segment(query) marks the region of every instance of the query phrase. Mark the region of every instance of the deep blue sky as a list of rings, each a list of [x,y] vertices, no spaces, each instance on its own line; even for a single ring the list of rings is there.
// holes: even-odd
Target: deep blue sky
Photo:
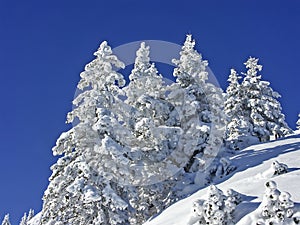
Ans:
[[[136,0],[118,1],[109,0],[65,1],[0,0],[0,71],[1,77],[0,144],[1,152],[0,175],[0,221],[8,211],[11,215],[13,224],[17,224],[24,211],[32,208],[39,212],[42,204],[41,197],[46,187],[50,173],[49,166],[57,160],[52,157],[51,149],[60,133],[69,128],[65,123],[66,114],[71,108],[71,104],[80,73],[84,67],[93,57],[92,53],[96,50],[101,41],[108,40],[112,48],[133,41],[152,39],[162,40],[180,44],[184,41],[186,33],[192,33],[197,42],[197,48],[210,63],[210,66],[224,89],[227,84],[226,80],[231,66],[242,71],[244,61],[250,56],[259,57],[263,67],[263,79],[271,82],[271,86],[282,95],[281,101],[289,124],[293,129],[300,109],[299,93],[300,75],[299,71],[300,49],[300,1],[239,0],[233,1],[196,0],[184,1],[140,1]]]

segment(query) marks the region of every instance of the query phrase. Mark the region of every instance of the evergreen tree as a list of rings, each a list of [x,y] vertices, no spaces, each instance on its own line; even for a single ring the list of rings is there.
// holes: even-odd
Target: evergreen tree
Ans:
[[[244,64],[248,70],[245,76],[241,85],[241,89],[243,97],[244,111],[249,119],[253,127],[251,134],[256,137],[258,137],[260,141],[264,141],[269,140],[271,135],[275,135],[280,137],[285,135],[289,133],[290,129],[286,123],[284,114],[281,112],[282,110],[281,106],[277,99],[281,96],[271,88],[269,82],[261,80],[261,75],[257,74],[262,70],[262,66],[258,64],[258,59],[250,57]]]
[[[9,218],[9,214],[6,214],[2,222],[2,225],[11,225]]]
[[[34,216],[34,210],[32,209],[30,209],[28,213],[27,220],[27,221],[31,220]]]
[[[240,85],[239,81],[241,78],[241,76],[238,76],[238,75],[236,71],[237,70],[231,69],[231,72],[227,81],[229,82],[229,85],[226,90],[226,96],[224,109],[226,114],[229,118],[237,117],[241,115],[243,113],[241,112],[242,106],[240,89]]]
[[[240,85],[238,81],[239,78],[235,70],[232,70],[228,80],[230,83],[226,93],[225,112],[227,116],[228,120],[226,132],[226,140],[230,142],[231,148],[240,149],[251,144],[255,138],[260,141],[265,141],[269,140],[271,135],[275,135],[276,138],[284,136],[291,131],[287,124],[278,99],[281,96],[271,88],[269,82],[261,80],[261,75],[257,74],[262,70],[262,66],[258,64],[258,59],[250,57],[245,64],[247,71],[244,75],[245,77]]]
[[[195,49],[195,43],[191,35],[187,35],[185,42],[180,53],[180,58],[172,60],[176,67],[173,74],[177,78],[175,83],[170,88],[169,101],[175,106],[180,118],[181,126],[183,133],[181,137],[182,145],[182,150],[178,152],[177,160],[183,160],[179,163],[185,163],[184,170],[192,173],[207,167],[211,161],[209,160],[216,156],[223,141],[223,136],[224,118],[222,114],[223,104],[222,90],[214,85],[207,82],[208,78],[207,68],[208,64],[207,60],[203,60],[201,55]]]
[[[230,148],[234,149],[238,149],[242,148],[242,143],[249,134],[251,130],[251,125],[247,117],[244,112],[243,107],[243,97],[239,81],[241,78],[234,69],[232,69],[228,79],[229,85],[226,90],[224,109],[225,113],[227,117],[226,136],[225,135],[226,140],[230,143]]]
[[[27,225],[27,221],[28,221],[26,213],[25,212],[22,218],[21,217],[20,225]]]
[[[126,102],[129,104],[134,106],[138,108],[140,103],[138,100],[145,94],[152,97],[157,99],[164,96],[164,84],[162,79],[162,75],[159,75],[154,63],[151,64],[149,55],[150,53],[150,47],[146,46],[145,42],[142,42],[140,47],[136,53],[136,57],[134,67],[129,76],[130,81],[129,85],[125,89],[127,98]]]
[[[296,123],[298,131],[299,129],[300,131],[300,112],[298,115],[299,118]]]
[[[130,116],[134,122],[133,131],[134,137],[137,141],[132,142],[133,149],[139,149],[129,155],[135,165],[141,165],[136,168],[135,173],[140,175],[135,181],[136,187],[130,189],[129,194],[130,204],[133,209],[130,213],[130,220],[131,224],[141,224],[146,221],[149,217],[156,214],[161,211],[170,204],[171,190],[170,181],[165,179],[174,174],[167,174],[167,164],[162,161],[174,150],[178,141],[180,128],[176,126],[178,122],[172,115],[174,108],[166,99],[166,86],[163,81],[162,77],[158,72],[153,63],[151,65],[149,55],[151,49],[142,42],[140,47],[137,51],[134,67],[129,77],[130,81],[129,85],[124,89],[127,97],[126,102],[132,107],[132,111],[136,111]]]
[[[117,143],[123,135],[118,134],[118,120],[122,119],[122,115],[115,116],[112,111],[113,107],[118,107],[118,97],[121,93],[120,88],[125,82],[121,74],[117,73],[114,68],[124,67],[124,64],[113,55],[111,49],[107,44],[107,42],[103,42],[95,54],[96,58],[85,67],[85,71],[80,74],[81,78],[77,87],[83,91],[74,99],[73,103],[76,107],[68,115],[68,123],[78,120],[76,125],[68,131],[63,133],[59,138],[53,150],[54,155],[64,155],[51,168],[53,172],[50,178],[50,183],[43,197],[44,203],[42,211],[42,224],[66,224],[125,224],[128,222],[125,210],[128,206],[126,202],[118,193],[122,193],[111,180],[111,170],[116,170],[116,162],[113,160],[115,152],[121,148],[120,152],[116,153],[123,156],[121,146]]]

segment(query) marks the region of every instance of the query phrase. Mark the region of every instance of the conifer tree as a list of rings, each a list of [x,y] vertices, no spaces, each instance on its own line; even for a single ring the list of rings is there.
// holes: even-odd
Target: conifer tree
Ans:
[[[2,222],[2,225],[11,225],[9,218],[9,214],[6,214]]]
[[[171,186],[168,180],[165,180],[168,176],[163,169],[167,166],[162,162],[174,149],[178,140],[177,132],[181,129],[175,125],[179,122],[171,116],[174,111],[173,105],[168,102],[166,98],[166,86],[163,81],[162,77],[158,72],[154,64],[150,62],[149,53],[150,55],[150,47],[143,42],[137,52],[134,67],[129,76],[130,82],[128,86],[124,88],[127,98],[125,102],[132,107],[132,111],[137,110],[131,117],[134,122],[133,133],[137,141],[132,143],[135,149],[140,150],[130,155],[131,160],[136,164],[140,165],[143,168],[140,172],[138,169],[134,173],[141,172],[139,178],[143,183],[137,183],[137,187],[130,189],[129,194],[130,204],[133,209],[130,213],[130,220],[131,224],[141,224],[146,221],[149,217],[156,214],[161,211],[170,204],[170,198]]]
[[[176,83],[169,87],[171,91],[169,97],[170,102],[175,105],[180,117],[183,133],[181,137],[183,149],[181,153],[185,154],[177,157],[177,159],[181,159],[186,161],[184,168],[185,172],[195,172],[208,166],[211,158],[217,155],[220,146],[223,140],[223,128],[225,123],[222,110],[223,106],[222,90],[212,84],[207,82],[208,78],[207,68],[208,64],[207,60],[203,60],[201,55],[195,49],[195,43],[191,35],[187,35],[185,42],[180,53],[180,58],[172,60],[176,67],[173,74],[176,78]]]
[[[239,84],[237,75],[235,70],[232,70],[229,79],[230,84],[227,90],[225,106],[225,110],[228,120],[226,132],[226,140],[230,142],[233,149],[240,149],[247,146],[253,142],[253,137],[260,141],[265,141],[269,140],[271,135],[275,135],[276,138],[284,136],[292,131],[290,129],[285,121],[285,117],[282,111],[281,105],[277,99],[281,96],[271,88],[269,82],[261,80],[261,75],[257,74],[262,70],[262,66],[258,64],[258,59],[250,57],[245,64],[247,71],[244,75],[243,82]]]
[[[112,107],[118,107],[117,103],[118,97],[121,93],[120,89],[125,83],[123,76],[115,71],[113,66],[117,68],[124,67],[124,64],[113,55],[111,49],[107,44],[107,42],[103,42],[95,53],[96,58],[85,67],[85,71],[80,74],[81,78],[77,87],[83,91],[74,99],[73,103],[76,107],[69,113],[67,122],[70,123],[77,119],[77,124],[67,132],[62,133],[53,149],[54,155],[64,155],[51,168],[53,172],[50,178],[50,183],[43,197],[44,203],[42,214],[42,224],[59,224],[63,223],[70,224],[125,224],[128,222],[126,212],[127,204],[118,193],[122,193],[111,181],[111,170],[115,170],[116,163],[112,160],[118,147],[122,149],[117,143],[121,137],[117,128],[118,120],[123,118],[121,114],[118,118],[112,111]],[[115,154],[123,155],[121,150]]]
[[[27,221],[31,220],[34,216],[34,210],[32,209],[30,209],[28,213],[27,220]]]
[[[299,117],[296,123],[298,131],[299,129],[300,131],[300,114],[299,112],[298,117]]]
[[[261,80],[261,75],[257,74],[262,70],[262,66],[258,64],[258,59],[251,57],[244,63],[247,69],[247,73],[244,74],[245,76],[241,85],[242,96],[243,96],[242,100],[244,104],[244,108],[245,116],[249,118],[250,124],[251,122],[253,128],[251,132],[251,135],[258,137],[260,141],[265,141],[269,140],[271,135],[283,136],[290,132],[290,129],[286,123],[284,114],[282,113],[282,109],[280,104],[277,99],[281,96],[271,88],[269,82]]]
[[[20,225],[27,225],[27,221],[28,221],[26,213],[25,212],[22,218],[21,217]]]
[[[242,142],[244,138],[248,136],[251,130],[251,125],[247,117],[244,113],[243,106],[243,97],[239,81],[241,78],[234,69],[232,69],[228,79],[229,85],[226,90],[225,102],[224,110],[227,117],[226,134],[226,139],[230,144],[230,148],[234,149],[238,149],[242,147],[240,142]]]

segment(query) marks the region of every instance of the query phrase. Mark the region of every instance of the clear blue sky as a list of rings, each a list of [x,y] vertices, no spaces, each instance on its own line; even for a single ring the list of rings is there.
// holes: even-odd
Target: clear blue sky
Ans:
[[[93,59],[93,54],[101,41],[108,40],[110,45],[114,47],[133,41],[155,39],[182,44],[187,33],[192,33],[197,42],[197,48],[210,63],[210,66],[224,89],[227,84],[226,80],[231,67],[242,70],[244,61],[250,56],[259,57],[263,67],[263,79],[270,81],[273,88],[282,94],[281,102],[289,124],[293,129],[300,109],[299,93],[300,81],[299,65],[300,57],[300,1],[272,1],[252,0],[218,1],[214,0],[166,1],[111,0],[65,1],[0,0],[0,67],[1,81],[0,96],[1,100],[0,121],[0,144],[1,152],[0,175],[0,221],[8,211],[11,215],[13,224],[18,224],[23,212],[31,208],[40,211],[42,203],[41,199],[50,175],[49,167],[57,160],[52,157],[51,149],[60,133],[69,128],[65,123],[66,114],[71,108],[71,104],[80,73],[86,63]]]

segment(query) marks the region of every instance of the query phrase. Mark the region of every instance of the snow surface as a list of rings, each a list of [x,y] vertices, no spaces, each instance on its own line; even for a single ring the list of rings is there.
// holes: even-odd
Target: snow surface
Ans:
[[[252,225],[251,218],[256,217],[258,213],[258,208],[262,200],[263,195],[265,191],[265,182],[271,180],[276,181],[279,191],[286,191],[290,193],[295,204],[294,210],[297,216],[300,216],[300,155],[300,132],[282,139],[261,144],[254,145],[242,150],[231,156],[232,163],[237,166],[237,170],[230,175],[215,183],[219,189],[225,191],[229,189],[233,189],[242,194],[243,202],[237,206],[235,214],[235,220],[237,225]],[[194,201],[198,199],[205,199],[207,193],[208,187],[202,189],[190,196],[174,204],[168,208],[159,215],[149,220],[143,225],[183,225],[194,224],[189,222],[192,214],[192,206]],[[277,176],[273,176],[272,163],[276,160],[282,163],[286,164],[289,168],[287,173]],[[32,225],[39,225],[40,214],[38,214],[27,224]]]
[[[232,163],[237,166],[237,170],[222,181],[215,183],[219,189],[225,191],[229,189],[233,189],[242,194],[243,202],[236,208],[235,219],[237,225],[252,225],[251,218],[256,217],[258,208],[262,200],[263,195],[265,191],[265,182],[269,180],[276,181],[279,191],[286,191],[290,193],[292,197],[291,199],[296,203],[294,210],[300,212],[300,133],[279,140],[251,146],[239,152],[231,157]],[[168,208],[158,216],[149,220],[143,225],[188,225],[192,213],[192,206],[194,201],[198,199],[205,199],[208,188],[204,188],[192,195],[176,203]],[[273,177],[271,164],[276,160],[288,165],[288,173]]]

